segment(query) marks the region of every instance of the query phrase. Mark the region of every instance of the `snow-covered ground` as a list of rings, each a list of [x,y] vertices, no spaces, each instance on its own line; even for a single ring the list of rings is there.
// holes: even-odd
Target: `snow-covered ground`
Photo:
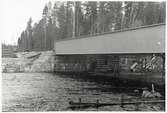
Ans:
[[[43,52],[24,52],[16,53],[16,56],[19,58],[2,58],[2,71],[5,72],[52,72],[54,69],[54,52],[52,51],[47,51]]]

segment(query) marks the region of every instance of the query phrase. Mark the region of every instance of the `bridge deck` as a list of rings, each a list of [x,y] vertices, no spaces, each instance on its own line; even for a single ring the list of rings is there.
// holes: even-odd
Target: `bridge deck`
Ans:
[[[121,54],[147,53],[164,53],[165,51],[165,25],[163,24],[159,25],[151,26],[147,27],[144,27],[133,29],[116,32],[104,34],[102,35],[93,36],[85,38],[78,38],[67,40],[59,41],[55,41],[55,47],[56,55],[62,55],[81,54]]]

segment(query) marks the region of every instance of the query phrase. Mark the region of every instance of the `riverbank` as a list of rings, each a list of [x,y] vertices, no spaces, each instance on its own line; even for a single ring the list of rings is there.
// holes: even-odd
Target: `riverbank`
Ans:
[[[2,72],[6,73],[21,72],[53,72],[54,70],[54,52],[52,51],[45,51],[43,52],[23,52],[15,53],[17,57],[18,58],[2,58]]]

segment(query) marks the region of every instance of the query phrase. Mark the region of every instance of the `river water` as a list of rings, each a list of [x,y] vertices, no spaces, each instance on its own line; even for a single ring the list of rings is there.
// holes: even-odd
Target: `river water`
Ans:
[[[140,96],[132,95],[133,90],[127,91],[127,88],[117,88],[109,82],[101,81],[83,77],[66,75],[58,75],[50,73],[2,73],[2,110],[5,111],[69,111],[73,110],[82,111],[132,111],[136,110],[145,111],[164,111],[164,104],[142,104],[137,106],[137,109],[135,105],[125,105],[122,108],[120,105],[110,106],[105,106],[97,108],[89,107],[91,108],[83,108],[71,109],[68,101],[73,101],[77,102],[79,97],[84,102],[96,102],[97,98],[101,102],[117,102],[121,100],[121,96],[124,95],[125,98],[130,99],[134,101],[137,100]]]

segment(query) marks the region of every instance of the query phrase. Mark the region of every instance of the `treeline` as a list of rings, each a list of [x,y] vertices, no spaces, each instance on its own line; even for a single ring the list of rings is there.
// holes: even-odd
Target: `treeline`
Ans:
[[[32,25],[32,21],[31,17],[27,23],[27,28],[23,31],[18,39],[18,47],[19,51],[37,51],[52,50],[54,47],[54,40],[76,37],[76,38],[83,35],[92,35],[100,33],[123,29],[126,28],[139,27],[139,26],[163,23],[165,22],[166,6],[165,2],[116,2],[106,1],[97,2],[99,1],[87,2],[83,2],[79,1],[77,2],[68,1],[64,2],[55,2],[53,6],[51,2],[45,5],[44,10],[43,8],[42,18],[39,22]]]

